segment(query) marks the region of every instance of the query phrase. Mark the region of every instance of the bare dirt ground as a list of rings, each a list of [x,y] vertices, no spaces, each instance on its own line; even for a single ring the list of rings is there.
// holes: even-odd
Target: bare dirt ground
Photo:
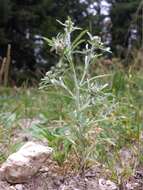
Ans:
[[[94,167],[86,171],[84,175],[83,176],[76,174],[70,174],[60,175],[60,174],[56,172],[55,167],[53,170],[53,166],[52,164],[48,167],[44,166],[39,172],[26,183],[22,184],[17,184],[13,185],[8,183],[4,181],[0,181],[0,190],[112,190],[109,188],[101,189],[99,185],[99,179],[100,179],[105,176],[100,169],[101,168]],[[122,187],[117,190],[143,190],[143,168],[140,168],[136,173],[136,175],[131,177],[127,183]]]
[[[105,180],[107,176],[106,174],[102,169],[101,167],[97,166],[93,167],[86,171],[84,175],[80,175],[76,173],[72,173],[71,171],[68,173],[63,172],[63,168],[58,167],[52,160],[48,160],[38,173],[28,181],[24,184],[17,184],[13,185],[8,183],[5,181],[0,180],[0,190],[113,190],[109,188],[101,189],[99,185],[99,179],[104,178]],[[143,190],[143,167],[140,167],[136,172],[135,176],[130,177],[130,178],[124,185],[124,187],[121,187],[117,190]],[[24,133],[22,129],[28,128],[32,125],[31,124],[33,121],[28,120],[28,122],[24,120],[23,119],[22,127],[18,130],[17,131],[13,138],[15,143],[16,142],[20,140],[24,141],[25,142],[29,140],[35,140],[28,134]]]
[[[51,162],[51,164],[50,166],[47,162],[48,166],[49,167],[45,166],[33,177],[26,183],[17,185],[8,184],[8,183],[4,181],[0,181],[0,190],[99,190],[98,181],[99,175],[100,177],[100,172],[98,168],[98,170],[92,169],[86,172],[84,176],[83,176],[76,174],[68,173],[70,174],[63,174],[60,172],[58,170]]]

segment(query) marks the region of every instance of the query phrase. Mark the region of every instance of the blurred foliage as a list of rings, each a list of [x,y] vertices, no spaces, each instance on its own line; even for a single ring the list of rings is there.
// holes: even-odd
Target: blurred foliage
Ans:
[[[34,1],[30,0],[24,0],[20,1],[16,0],[0,0],[0,45],[0,55],[4,56],[8,43],[12,43],[12,58],[16,61],[13,66],[20,68],[22,67],[27,68],[34,69],[35,62],[34,51],[33,53],[34,47],[34,40],[33,38],[35,34],[38,34],[46,36],[50,36],[57,33],[60,30],[56,22],[56,19],[61,19],[65,20],[65,18],[69,15],[75,19],[78,22],[85,24],[86,22],[82,14],[82,12],[86,10],[86,5],[81,5],[78,0],[68,1],[62,0],[58,1],[58,0],[53,1],[49,0]],[[26,33],[28,29],[31,35],[29,39],[26,38]],[[51,61],[49,64],[51,65]]]
[[[112,35],[113,39],[112,43],[113,49],[114,52],[119,53],[117,47],[117,46],[121,48],[120,51],[122,51],[122,58],[124,58],[126,53],[124,50],[125,46],[127,48],[129,36],[130,34],[130,30],[132,26],[136,27],[139,33],[138,34],[138,43],[141,45],[140,41],[142,28],[141,23],[142,23],[141,18],[142,20],[142,15],[141,10],[143,9],[138,10],[141,5],[142,1],[140,0],[116,0],[116,1],[113,5],[111,12],[111,17],[113,26],[112,29]]]
[[[12,66],[13,70],[16,66],[19,71],[22,67],[24,70],[29,69],[35,72],[36,68],[41,65],[36,65],[34,54],[34,48],[35,46],[33,38],[35,34],[51,37],[52,35],[56,35],[60,30],[60,29],[56,21],[56,19],[63,21],[69,16],[74,19],[72,20],[81,27],[89,29],[93,34],[100,35],[101,29],[100,20],[102,19],[99,14],[100,10],[98,6],[96,7],[97,15],[94,16],[88,12],[87,8],[88,6],[96,1],[91,0],[87,0],[86,2],[82,3],[78,0],[53,0],[40,0],[42,1],[34,0],[21,0],[23,1],[15,0],[0,0],[0,56],[5,56],[6,51],[8,42],[12,44],[12,58],[13,62]],[[108,1],[113,4],[111,15],[113,25],[112,29],[113,41],[113,53],[115,50],[116,45],[126,46],[126,42],[128,37],[128,30],[132,21],[136,22],[136,18],[135,20],[134,17],[140,2],[140,0],[118,0],[114,1]],[[47,68],[55,63],[56,56],[52,53],[48,53],[45,49],[44,57],[48,60],[46,67]],[[30,35],[30,39],[26,38],[26,33],[29,29]],[[101,1],[96,0],[97,4]],[[17,71],[12,75],[14,76]]]

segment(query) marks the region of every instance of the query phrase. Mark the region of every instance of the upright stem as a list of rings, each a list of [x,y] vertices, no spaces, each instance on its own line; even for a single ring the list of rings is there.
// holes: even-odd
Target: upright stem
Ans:
[[[80,108],[80,91],[78,82],[77,75],[75,69],[74,62],[73,64],[72,57],[69,62],[70,62],[71,69],[73,74],[74,83],[75,89],[75,96],[76,104],[77,112],[79,112]]]
[[[67,59],[69,62],[71,69],[71,70],[73,74],[74,83],[75,89],[75,99],[76,109],[78,113],[80,109],[80,91],[78,82],[77,75],[75,69],[75,67],[73,61],[71,46],[71,32],[73,31],[66,31],[66,40],[69,51],[68,56],[67,54]]]
[[[4,80],[4,84],[6,87],[8,83],[9,71],[10,64],[11,58],[11,54],[10,56],[11,52],[11,45],[9,44],[8,43],[7,54],[5,66]]]

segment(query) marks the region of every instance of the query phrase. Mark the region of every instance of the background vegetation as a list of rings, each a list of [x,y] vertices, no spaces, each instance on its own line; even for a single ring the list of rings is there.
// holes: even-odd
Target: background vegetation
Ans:
[[[13,82],[18,80],[20,83],[27,78],[31,78],[31,76],[36,80],[38,80],[43,72],[56,62],[55,59],[56,59],[55,55],[50,53],[43,47],[45,50],[40,52],[40,53],[46,61],[45,63],[41,61],[36,62],[37,56],[36,58],[34,54],[35,42],[35,35],[45,36],[50,37],[57,34],[61,30],[59,26],[56,21],[57,18],[62,21],[66,20],[67,16],[70,16],[78,26],[89,30],[92,34],[101,36],[103,27],[102,21],[106,15],[101,15],[101,9],[100,5],[101,1],[95,0],[96,1],[90,0],[83,1],[75,0],[72,1],[68,0],[62,0],[58,1],[44,0],[39,1],[35,0],[25,0],[21,1],[15,0],[0,0],[0,55],[2,58],[6,56],[6,53],[8,44],[12,44],[12,52],[11,50],[12,62],[11,68],[12,72],[11,75]],[[128,43],[130,36],[130,30],[132,27],[132,25],[136,26],[138,30],[136,46],[135,47],[140,48],[142,41],[141,37],[142,33],[141,27],[142,19],[142,4],[141,0],[118,0],[114,1],[110,0],[106,0],[106,2],[112,4],[109,17],[111,17],[111,22],[112,27],[110,32],[112,36],[112,42],[111,46],[113,54],[122,58],[126,58],[128,54]],[[22,71],[18,76],[17,69]],[[92,13],[93,10],[96,11],[96,14]],[[22,72],[26,73],[26,77]],[[37,71],[36,76],[35,71]]]

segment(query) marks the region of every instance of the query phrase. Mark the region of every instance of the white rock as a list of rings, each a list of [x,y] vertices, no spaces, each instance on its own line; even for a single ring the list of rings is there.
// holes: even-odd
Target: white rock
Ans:
[[[126,186],[127,190],[133,190],[135,188],[131,185],[133,184],[127,183]]]
[[[15,189],[18,190],[23,190],[23,185],[21,184],[17,184],[16,186],[15,184]]]
[[[99,186],[100,190],[118,190],[118,189],[115,183],[109,180],[106,180],[101,178],[100,180],[99,178]]]
[[[24,183],[25,182],[35,174],[37,173],[40,168],[49,157],[50,156],[52,152],[52,148],[45,146],[32,142],[27,142],[19,151],[9,156],[5,163],[4,163],[0,169],[1,177],[2,178],[6,180],[8,182],[12,184],[20,183]]]
[[[10,185],[9,190],[15,190],[17,189],[13,186],[11,186]]]
[[[23,185],[22,184],[18,184],[14,186],[10,186],[9,189],[10,190],[23,190]]]
[[[126,189],[129,190],[131,190],[138,189],[139,185],[138,183],[129,183],[129,181],[126,185]]]

